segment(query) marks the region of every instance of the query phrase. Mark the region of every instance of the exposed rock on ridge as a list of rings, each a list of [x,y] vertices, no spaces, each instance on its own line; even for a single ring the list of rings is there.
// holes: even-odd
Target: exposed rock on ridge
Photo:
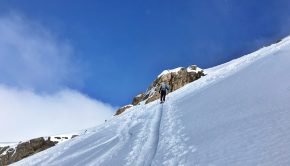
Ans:
[[[30,141],[20,142],[19,144],[15,145],[0,147],[0,166],[5,166],[11,164],[29,156],[33,155],[56,145],[57,143],[66,141],[75,137],[79,135],[75,135],[67,136],[60,136],[62,135],[48,137],[48,138],[41,137],[29,140]]]
[[[131,105],[127,105],[122,107],[117,110],[116,115],[118,115],[122,113],[126,110],[132,107],[134,105],[129,104]]]
[[[171,70],[166,70],[161,73],[153,82],[149,87],[146,92],[142,93],[138,95],[133,98],[132,105],[128,105],[120,108],[121,109],[118,109],[115,115],[118,115],[122,113],[129,108],[130,108],[135,105],[137,105],[141,102],[145,102],[145,104],[149,103],[156,100],[161,97],[158,91],[162,82],[166,82],[170,87],[170,92],[172,92],[182,87],[187,84],[192,82],[200,78],[205,75],[205,74],[202,69],[198,68],[196,65],[192,65],[188,67],[187,68],[181,67]]]
[[[19,143],[15,148],[7,146],[4,147],[0,147],[0,166],[4,166],[18,161],[24,158],[32,155],[39,152],[49,148],[57,144],[49,139],[46,140],[42,137],[39,138],[36,138],[28,141],[26,142]]]

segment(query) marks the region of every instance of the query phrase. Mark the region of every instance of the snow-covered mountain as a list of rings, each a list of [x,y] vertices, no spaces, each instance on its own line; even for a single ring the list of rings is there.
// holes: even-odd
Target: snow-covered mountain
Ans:
[[[68,165],[117,166],[162,165],[168,166],[183,165],[190,166],[194,165],[205,166],[213,165],[224,166],[250,166],[254,165],[273,166],[290,166],[290,73],[290,38],[288,37],[280,42],[219,66],[206,70],[207,75],[183,87],[168,95],[167,101],[161,105],[157,100],[146,105],[142,104],[132,107],[119,116],[115,116],[102,125],[90,130],[86,134],[13,164],[24,166],[32,165],[63,166]]]

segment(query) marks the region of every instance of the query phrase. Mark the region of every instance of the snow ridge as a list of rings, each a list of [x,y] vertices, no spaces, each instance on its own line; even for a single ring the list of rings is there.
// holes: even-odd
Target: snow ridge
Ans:
[[[73,165],[77,166],[92,165],[109,166],[113,165],[156,166],[181,166],[232,165],[236,166],[253,165],[290,165],[290,140],[290,111],[290,77],[289,73],[290,67],[290,36],[278,43],[259,50],[253,53],[219,66],[207,70],[207,76],[185,86],[167,96],[165,105],[160,105],[157,100],[146,105],[142,103],[132,107],[122,114],[109,120],[104,124],[75,139],[63,143],[57,146],[23,160],[15,164],[23,166],[32,165],[45,165],[60,166]]]

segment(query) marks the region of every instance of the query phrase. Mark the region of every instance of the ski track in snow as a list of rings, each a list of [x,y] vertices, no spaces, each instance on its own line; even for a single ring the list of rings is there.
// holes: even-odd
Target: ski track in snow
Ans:
[[[155,139],[153,144],[154,146],[154,148],[151,159],[148,161],[150,161],[150,165],[152,165],[153,160],[156,154],[158,148],[160,136],[159,137],[161,124],[162,117],[164,110],[164,104],[163,102],[160,110],[158,114],[160,115],[158,115],[159,119],[158,117],[158,122],[156,124],[154,134],[155,132]]]
[[[133,113],[130,118],[125,118],[125,122],[122,122],[123,126],[122,124],[118,129],[118,137],[120,138],[119,143],[107,150],[107,151],[105,154],[101,155],[101,157],[95,161],[94,161],[92,165],[98,164],[96,165],[102,165],[102,163],[108,160],[118,154],[118,153],[122,148],[123,147],[131,141],[130,139],[133,133],[129,130],[135,127],[137,125],[141,123],[135,120],[139,117],[138,116],[137,111]],[[140,111],[143,111],[145,107],[146,106],[140,106],[142,107],[138,110]],[[84,164],[86,163],[85,161]],[[81,163],[80,165],[82,165]]]
[[[132,150],[129,154],[127,158],[127,162],[126,165],[129,166],[134,165],[138,166],[140,165],[147,166],[151,165],[152,161],[154,157],[158,147],[159,137],[159,133],[162,116],[163,109],[163,105],[160,106],[158,105],[151,110],[150,110],[149,117],[146,118],[148,119],[144,119],[145,121],[144,127],[142,128],[137,136],[137,139],[134,141]]]
[[[192,146],[187,147],[185,143],[188,139],[188,136],[183,132],[184,128],[180,119],[179,118],[178,114],[176,114],[176,107],[173,103],[170,97],[168,97],[167,101],[169,104],[164,104],[163,120],[161,125],[160,128],[161,134],[160,132],[161,137],[157,151],[156,158],[151,165],[158,166],[162,163],[162,165],[169,166],[177,166],[175,165],[181,166],[185,165],[187,162],[187,154],[190,153],[194,153],[195,151],[194,147]],[[193,161],[192,162],[191,160],[190,165],[192,165]]]
[[[178,117],[175,112],[176,108],[170,101],[170,97],[169,96],[164,104],[155,106],[151,109],[147,109],[147,119],[144,119],[143,123],[143,127],[138,134],[136,139],[134,141],[132,150],[127,157],[127,161],[126,166],[151,166],[157,166],[161,163],[166,166],[184,165],[187,163],[186,156],[189,153],[193,153],[196,151],[194,146],[187,147],[185,143],[188,139],[187,135],[183,131],[184,127],[181,121]],[[167,151],[164,155],[158,150],[161,149]],[[162,156],[162,161],[160,161],[160,156]],[[191,160],[190,164],[194,163]]]

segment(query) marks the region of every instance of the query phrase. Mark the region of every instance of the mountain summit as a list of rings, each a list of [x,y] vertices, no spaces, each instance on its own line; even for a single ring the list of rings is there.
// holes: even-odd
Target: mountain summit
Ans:
[[[164,104],[154,101],[147,104],[143,103],[132,107],[122,114],[114,117],[103,124],[72,140],[63,143],[14,164],[20,166],[37,165],[55,165],[59,166],[72,165],[95,165],[110,166],[114,165],[131,166],[163,165],[167,166],[184,165],[188,166],[197,165],[203,166],[208,165],[232,165],[236,166],[255,165],[276,165],[283,166],[290,165],[290,112],[290,75],[286,73],[290,72],[290,36],[278,43],[261,49],[253,53],[221,65],[205,70],[207,75],[169,94]]]

